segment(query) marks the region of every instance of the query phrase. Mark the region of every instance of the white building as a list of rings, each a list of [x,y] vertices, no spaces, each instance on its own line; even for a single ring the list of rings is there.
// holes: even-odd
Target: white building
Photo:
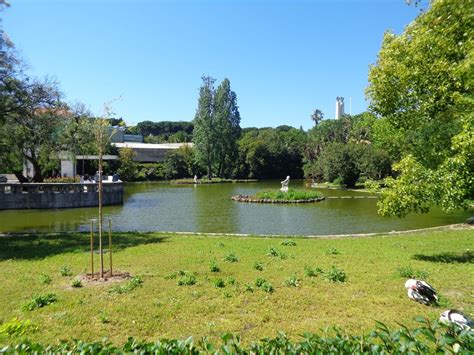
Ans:
[[[341,118],[344,114],[344,98],[342,97],[337,97],[336,99],[335,118],[336,119],[337,119]]]

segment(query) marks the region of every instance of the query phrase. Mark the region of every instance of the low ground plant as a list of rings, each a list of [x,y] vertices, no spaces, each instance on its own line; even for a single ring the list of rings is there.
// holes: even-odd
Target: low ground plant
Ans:
[[[256,261],[254,264],[253,268],[256,270],[261,271],[263,271],[264,267],[263,269],[263,264],[260,262]]]
[[[325,278],[329,281],[331,282],[338,283],[342,283],[346,281],[347,280],[347,276],[344,271],[343,269],[339,269],[338,267],[334,266],[332,266],[330,270],[324,273]]]
[[[177,284],[179,286],[188,286],[196,284],[197,280],[196,276],[193,273],[185,272],[185,274],[179,277]]]
[[[292,274],[291,276],[287,278],[284,282],[285,285],[289,287],[299,287],[301,282],[301,281],[297,276],[296,274]]]
[[[319,275],[324,273],[324,271],[320,268],[319,267],[313,268],[307,265],[305,266],[304,267],[304,272],[305,276],[310,277],[316,277]]]
[[[71,286],[74,288],[81,288],[83,286],[81,280],[77,279],[76,279],[71,282]]]
[[[221,270],[220,268],[215,261],[211,261],[209,267],[211,272],[220,272]]]
[[[219,278],[218,278],[216,279],[215,279],[213,283],[214,283],[214,287],[219,288],[224,288],[225,286],[225,281],[223,279]]]
[[[32,320],[19,320],[17,317],[7,322],[0,325],[0,336],[3,335],[9,337],[19,337],[35,331],[39,328],[30,321]]]
[[[142,287],[143,281],[140,277],[136,276],[131,279],[124,285],[117,285],[112,287],[109,291],[109,293],[114,294],[121,294],[128,293],[132,291],[138,287]]]
[[[61,276],[65,277],[68,276],[72,276],[73,273],[72,272],[69,266],[62,266],[60,270],[60,272]]]
[[[46,284],[50,284],[52,280],[50,276],[46,274],[42,273],[44,274],[41,274],[39,278],[41,283]]]
[[[260,277],[256,279],[255,284],[256,287],[259,288],[268,293],[272,293],[274,290],[274,289],[271,283],[266,280],[267,279],[261,278]]]
[[[337,255],[342,253],[335,248],[333,247],[330,248],[326,250],[326,255]]]
[[[226,254],[223,260],[227,262],[234,263],[239,261],[239,259],[235,254],[234,252],[229,252],[231,253]]]
[[[26,304],[23,306],[24,310],[32,311],[33,310],[44,307],[57,301],[57,297],[55,293],[50,293],[46,295],[37,295],[33,296],[31,300]]]
[[[231,276],[230,275],[227,279],[227,284],[231,285],[235,285],[236,281],[235,277]]]
[[[410,266],[402,266],[404,267],[399,267],[397,270],[399,276],[405,278],[412,279],[410,278],[419,279],[425,279],[428,277],[428,273],[426,271],[422,270],[418,270],[414,269]]]
[[[296,246],[296,242],[293,240],[283,240],[280,244],[284,246]]]
[[[287,257],[288,256],[277,249],[273,247],[270,247],[268,251],[267,255],[271,257],[276,257],[282,259],[286,259]]]

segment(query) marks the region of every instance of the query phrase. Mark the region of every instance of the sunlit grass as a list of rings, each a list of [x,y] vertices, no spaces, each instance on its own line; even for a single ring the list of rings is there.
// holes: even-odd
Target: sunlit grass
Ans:
[[[197,339],[204,335],[214,339],[226,332],[240,333],[244,343],[275,335],[280,329],[294,339],[304,332],[316,332],[328,326],[339,326],[355,335],[374,328],[376,319],[396,328],[397,323],[416,326],[414,317],[420,315],[436,320],[444,309],[424,306],[408,299],[400,270],[424,270],[427,280],[447,301],[446,305],[472,315],[474,308],[472,294],[474,279],[465,276],[474,274],[474,265],[469,258],[459,259],[453,258],[451,262],[437,262],[436,256],[445,253],[464,255],[466,249],[472,248],[472,230],[435,232],[406,236],[335,239],[292,238],[297,244],[290,247],[280,244],[285,238],[187,236],[155,233],[147,234],[132,233],[114,234],[118,250],[114,254],[114,269],[129,272],[141,282],[126,280],[120,283],[83,284],[80,288],[70,287],[75,279],[86,272],[89,264],[88,237],[84,234],[0,238],[0,283],[2,287],[0,294],[0,324],[16,319],[24,322],[30,320],[35,331],[27,334],[29,338],[43,343],[75,338],[94,341],[107,337],[113,343],[124,343],[129,336],[150,341],[159,338],[185,338],[192,335]],[[23,307],[40,295],[44,296],[54,293],[56,301],[31,311]],[[41,281],[42,274],[51,276],[50,284]],[[230,255],[237,256],[238,262],[223,261]],[[220,270],[217,274],[212,266],[217,263]],[[0,336],[0,343],[8,342],[8,338]],[[60,276],[66,266],[68,276]],[[326,252],[337,249],[341,254]],[[279,257],[284,250],[287,258]]]

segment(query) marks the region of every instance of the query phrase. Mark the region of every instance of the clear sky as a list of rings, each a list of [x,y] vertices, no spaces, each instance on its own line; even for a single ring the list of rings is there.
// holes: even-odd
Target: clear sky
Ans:
[[[418,15],[419,9],[405,4],[405,0],[342,0],[308,1],[298,0],[276,1],[252,0],[94,0],[9,0],[11,7],[2,12],[3,26],[29,67],[28,73],[39,77],[50,76],[58,80],[68,102],[83,102],[94,114],[100,114],[103,103],[122,95],[122,99],[114,104],[116,114],[131,125],[141,121],[192,120],[196,111],[199,86],[203,73],[216,78],[216,85],[227,76],[237,95],[242,127],[290,125],[307,129],[313,125],[310,116],[314,109],[320,108],[327,118],[334,118],[336,96],[345,96],[347,114],[351,97],[353,115],[367,109],[364,93],[370,64],[375,62],[385,30],[390,29],[398,33]]]

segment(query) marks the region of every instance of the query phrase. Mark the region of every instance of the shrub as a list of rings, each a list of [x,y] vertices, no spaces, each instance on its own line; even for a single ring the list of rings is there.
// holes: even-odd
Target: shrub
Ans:
[[[267,282],[264,278],[260,278],[260,277],[256,279],[255,284],[256,287],[260,287],[266,282]]]
[[[422,270],[416,270],[414,269],[409,266],[405,266],[397,269],[400,277],[411,279],[409,278],[416,278],[425,279],[428,277],[428,273],[426,271]]]
[[[46,274],[44,274],[44,273],[40,275],[40,279],[39,277],[41,283],[46,284],[50,284],[52,280],[50,276]]]
[[[228,253],[224,258],[224,261],[233,263],[234,262],[238,262],[239,260],[239,258],[232,252]]]
[[[72,276],[72,272],[70,268],[71,267],[66,266],[62,266],[60,270],[60,272],[61,276],[65,277],[66,276]]]
[[[214,280],[214,287],[217,288],[223,288],[225,287],[225,283],[223,279],[219,278],[218,278]]]
[[[342,283],[346,281],[347,277],[344,271],[345,270],[340,269],[333,265],[329,271],[325,273],[325,278],[329,281],[336,283]]]
[[[268,293],[272,293],[274,290],[274,289],[271,283],[267,282],[266,282],[262,284],[261,287],[262,290]]]
[[[71,286],[74,288],[81,288],[83,286],[81,280],[76,279],[72,281]]]
[[[297,274],[292,274],[291,276],[284,281],[284,284],[289,287],[298,287],[300,286],[300,282],[301,280],[295,275]]]
[[[255,270],[262,271],[263,271],[263,264],[259,262],[256,261],[254,264],[254,266],[253,266]]]
[[[210,264],[210,271],[213,272],[220,272],[221,270],[220,268],[215,261],[211,261]]]
[[[31,300],[26,304],[23,306],[24,310],[32,311],[38,308],[41,308],[45,306],[56,302],[57,301],[57,297],[54,293],[50,293],[46,295],[39,295],[33,296]]]

